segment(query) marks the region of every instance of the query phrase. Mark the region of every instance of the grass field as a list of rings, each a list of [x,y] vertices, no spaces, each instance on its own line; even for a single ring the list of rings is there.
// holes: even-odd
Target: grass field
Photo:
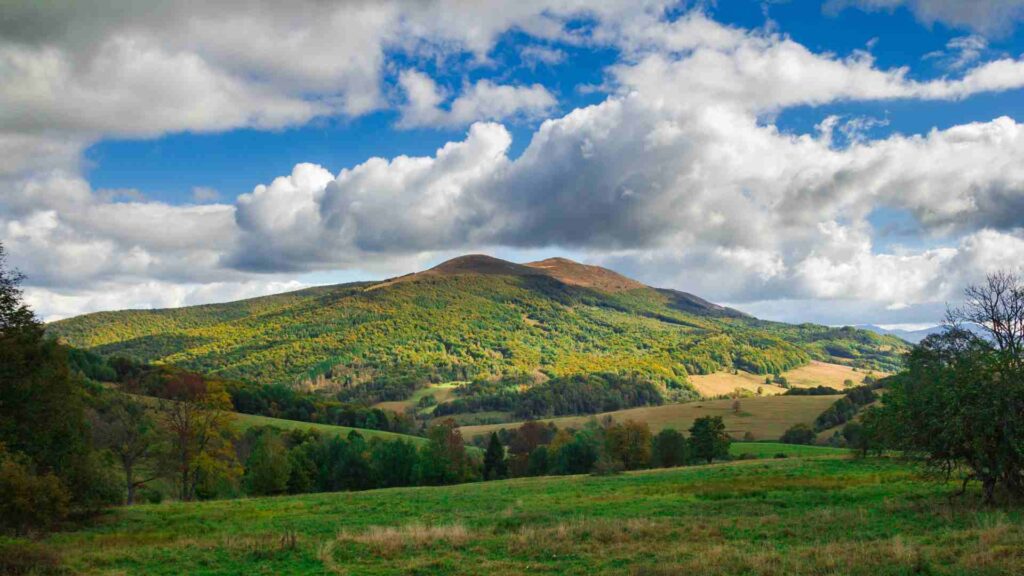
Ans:
[[[955,487],[922,481],[903,462],[824,457],[748,461],[601,477],[579,476],[522,479],[436,488],[414,488],[183,504],[148,505],[111,512],[91,528],[54,535],[34,544],[7,541],[7,556],[33,554],[40,566],[62,564],[68,574],[206,574],[499,575],[528,574],[575,575],[622,574],[653,576],[683,574],[792,575],[1021,574],[1024,570],[1024,511],[983,508],[976,491],[951,503],[947,497]]]
[[[733,393],[738,388],[754,392],[760,388],[765,395],[783,394],[786,390],[778,386],[765,384],[765,376],[740,371],[736,374],[721,372],[705,375],[692,375],[687,378],[701,396],[714,397]],[[817,361],[811,361],[808,365],[783,373],[792,387],[809,387],[822,385],[840,389],[845,388],[844,381],[851,380],[856,384],[860,384],[867,373],[862,371],[856,371],[847,366]],[[876,376],[885,375],[876,372]]]
[[[417,389],[409,399],[398,401],[392,401],[380,402],[374,405],[375,407],[400,413],[404,413],[408,409],[416,406],[421,399],[427,396],[433,396],[438,403],[442,403],[447,401],[452,398],[455,388],[463,382],[445,382],[447,383],[431,384],[422,388]],[[433,413],[434,405],[423,410],[424,413]]]
[[[740,399],[740,414],[733,413],[733,400],[707,400],[650,407],[643,407],[598,414],[597,419],[609,415],[617,421],[634,420],[647,422],[655,433],[664,428],[670,427],[686,431],[697,417],[709,415],[723,417],[728,432],[733,438],[742,439],[748,431],[757,440],[777,440],[787,428],[797,423],[812,423],[817,416],[841,396],[773,396]],[[518,427],[521,423],[508,423],[474,426],[465,426],[460,429],[467,439],[501,429]],[[582,427],[592,416],[571,416],[544,420],[554,422],[560,427]]]
[[[425,438],[385,431],[347,427],[274,418],[257,415],[235,413],[234,425],[240,432],[249,428],[259,426],[273,426],[283,430],[304,429],[312,429],[327,434],[339,434],[346,437],[353,429],[368,439],[376,437],[386,440],[403,439],[419,443],[426,442]]]
[[[737,456],[747,455],[759,458],[772,458],[779,454],[784,454],[788,457],[807,457],[841,455],[848,455],[852,453],[849,449],[826,446],[787,444],[776,442],[733,442],[730,446],[730,455]]]

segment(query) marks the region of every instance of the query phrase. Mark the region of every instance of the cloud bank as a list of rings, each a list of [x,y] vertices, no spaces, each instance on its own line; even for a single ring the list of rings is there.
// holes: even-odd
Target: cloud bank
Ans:
[[[317,2],[285,18],[272,3],[250,16],[231,15],[228,37],[213,35],[216,8],[196,19],[157,11],[113,34],[91,19],[66,21],[59,39],[7,36],[0,46],[0,70],[18,79],[0,86],[0,148],[13,151],[0,165],[0,236],[13,257],[31,275],[33,303],[51,317],[126,305],[175,305],[279,291],[298,273],[371,266],[385,274],[444,253],[495,248],[566,248],[656,285],[675,287],[739,305],[769,301],[850,301],[893,312],[956,297],[960,286],[995,268],[1020,268],[1024,242],[1024,125],[1004,116],[920,134],[868,139],[861,129],[870,121],[825,118],[815,133],[785,134],[772,123],[774,115],[789,108],[857,101],[954,100],[1024,87],[1024,60],[968,58],[953,77],[915,81],[906,68],[881,69],[866,51],[845,57],[815,52],[779,33],[723,26],[697,10],[670,20],[657,5],[628,13],[614,3],[586,8],[520,3],[495,16],[471,7],[458,27],[410,5],[347,3],[344,21]],[[103,134],[150,136],[173,131],[299,125],[318,115],[360,114],[381,106],[395,106],[400,127],[467,127],[465,136],[424,157],[373,158],[338,171],[307,163],[226,203],[210,191],[197,191],[193,205],[115,199],[90,187],[77,167],[79,146]],[[521,155],[511,157],[512,135],[502,122],[546,117],[558,107],[547,88],[481,79],[451,93],[413,66],[396,72],[397,101],[389,103],[380,88],[388,50],[468,53],[484,61],[499,34],[513,27],[537,38],[614,45],[623,56],[607,70],[605,100],[541,122]],[[907,216],[919,230],[920,244],[879,247],[873,220],[881,211]],[[355,60],[315,56],[326,47],[320,31],[351,31],[333,53],[360,52]],[[597,22],[585,39],[566,26],[569,17],[585,12]],[[49,13],[38,11],[39,30],[52,30]],[[845,147],[833,138],[840,127],[848,130]],[[149,20],[155,13],[169,23],[158,29]]]

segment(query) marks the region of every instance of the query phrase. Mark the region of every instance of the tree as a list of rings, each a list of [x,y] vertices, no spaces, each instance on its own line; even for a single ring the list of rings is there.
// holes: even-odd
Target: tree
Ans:
[[[728,456],[729,452],[730,438],[726,432],[725,425],[720,416],[704,416],[695,420],[689,431],[691,452],[695,458],[711,463],[716,458],[722,458]]]
[[[606,452],[613,460],[621,463],[623,468],[630,470],[640,469],[649,465],[651,456],[651,433],[647,423],[628,420],[624,423],[611,425],[605,431],[605,446]]]
[[[964,489],[971,480],[981,482],[984,501],[993,503],[1000,489],[1011,497],[1024,498],[1024,401],[1024,284],[1012,274],[998,273],[989,276],[985,283],[967,288],[963,307],[948,311],[945,333],[931,336],[914,348],[906,360],[906,372],[889,379],[891,383],[883,405],[873,417],[867,430],[880,433],[887,446],[921,457],[928,468],[945,480],[958,475]],[[986,337],[979,337],[963,325],[968,322],[980,326]]]
[[[652,453],[652,465],[660,467],[674,467],[686,464],[689,460],[687,443],[683,434],[676,430],[671,428],[667,428],[660,431],[653,439]]]
[[[288,452],[284,443],[277,433],[271,430],[265,430],[259,436],[246,464],[245,480],[250,494],[262,496],[267,495],[281,494],[288,490],[291,473],[291,462]]]
[[[0,244],[0,337],[23,331],[34,332],[41,336],[42,327],[32,310],[24,303],[20,286],[25,276],[18,271],[8,267],[6,261],[6,253],[2,244]]]
[[[160,476],[152,466],[161,439],[158,427],[148,408],[143,404],[124,394],[110,393],[99,405],[93,420],[93,434],[98,447],[104,448],[114,455],[123,472],[125,487],[125,504],[130,505],[134,504],[137,490]],[[145,467],[146,474],[141,478],[135,476],[140,467]]]
[[[177,485],[179,498],[184,501],[194,500],[201,483],[211,484],[222,478],[230,481],[240,473],[231,442],[233,435],[230,397],[219,383],[208,381],[197,375],[188,373],[173,373],[163,387],[170,398],[161,399],[159,406],[161,421],[169,436],[169,449],[165,458]]]
[[[489,480],[505,478],[508,474],[508,470],[504,446],[501,443],[496,432],[492,432],[484,457],[484,479]]]
[[[800,444],[809,445],[814,443],[817,435],[813,429],[806,424],[799,423],[792,426],[784,432],[780,439],[781,442],[789,444]]]
[[[36,474],[32,469],[32,464],[22,455],[10,454],[0,443],[0,528],[10,529],[17,533],[24,533],[34,529],[45,529],[67,514],[71,497],[68,491],[58,477],[51,473]]]
[[[564,431],[559,431],[549,448],[549,458],[553,454],[553,471],[557,474],[581,474],[590,472],[600,457],[600,443],[593,430],[583,430],[571,435],[566,443],[559,443],[559,436]]]
[[[85,415],[85,399],[90,395],[82,378],[70,370],[66,348],[53,340],[44,338],[42,325],[23,301],[20,286],[23,275],[6,267],[5,252],[0,244],[0,441],[10,461],[11,478],[18,477],[18,467],[40,482],[18,483],[22,487],[37,487],[48,492],[54,478],[70,496],[67,506],[40,506],[38,510],[60,511],[74,509],[89,511],[116,501],[121,497],[111,489],[108,475],[93,450]],[[14,492],[0,492],[0,508],[13,496]]]
[[[428,442],[423,448],[420,455],[420,476],[423,483],[432,485],[456,483],[463,481],[468,475],[468,461],[462,436],[455,421],[449,418],[430,427],[427,434]]]
[[[549,471],[549,451],[547,446],[541,445],[529,454],[526,472],[527,476],[540,476],[547,475]]]
[[[849,422],[841,429],[841,434],[847,446],[862,452],[867,449],[867,436],[864,425],[859,422]]]
[[[412,442],[400,439],[391,441],[381,441],[374,443],[371,449],[371,468],[379,485],[383,487],[410,486],[416,483],[417,452],[416,447]]]

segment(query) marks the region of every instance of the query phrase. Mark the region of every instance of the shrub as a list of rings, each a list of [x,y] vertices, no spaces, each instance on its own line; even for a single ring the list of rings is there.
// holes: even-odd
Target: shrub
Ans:
[[[48,528],[65,517],[69,510],[71,495],[58,478],[51,473],[36,474],[27,460],[22,457],[6,453],[0,445],[0,527],[19,533],[24,533]]]
[[[813,444],[816,439],[816,432],[809,426],[802,423],[798,423],[787,429],[780,439],[781,442],[789,444],[802,444],[806,445]]]

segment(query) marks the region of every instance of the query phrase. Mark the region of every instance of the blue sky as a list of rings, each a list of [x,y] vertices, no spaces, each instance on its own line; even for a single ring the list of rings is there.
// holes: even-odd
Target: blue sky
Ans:
[[[483,251],[518,261],[560,255],[609,266],[652,284],[686,290],[772,319],[829,323],[924,324],[935,322],[964,285],[995,269],[1020,269],[1024,203],[1024,3],[984,1],[967,6],[936,0],[661,2],[504,3],[394,2],[372,4],[300,2],[289,8],[269,1],[211,7],[169,2],[125,15],[100,3],[64,8],[16,2],[0,35],[0,142],[0,238],[14,263],[28,275],[27,295],[48,320],[102,309],[174,306],[247,297],[309,285],[388,276],[422,268],[461,253]]]

